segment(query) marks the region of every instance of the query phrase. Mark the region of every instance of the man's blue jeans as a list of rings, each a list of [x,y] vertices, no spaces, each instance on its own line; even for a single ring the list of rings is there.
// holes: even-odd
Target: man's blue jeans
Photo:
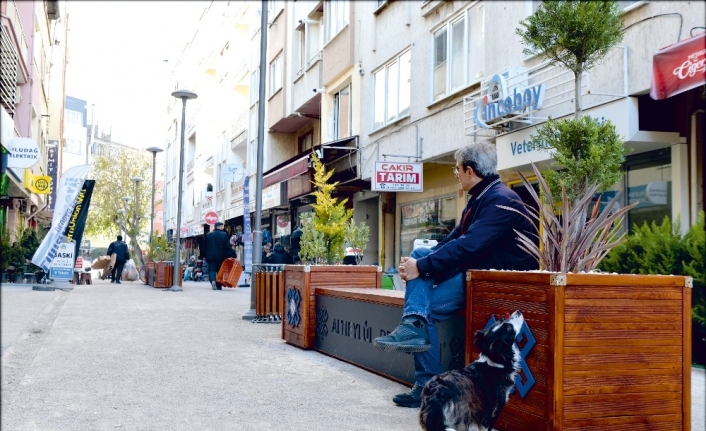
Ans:
[[[410,315],[422,316],[428,322],[427,326],[430,338],[431,348],[425,352],[419,353],[414,353],[415,377],[415,384],[423,385],[434,376],[442,373],[438,334],[436,323],[446,320],[464,306],[465,300],[465,290],[463,273],[457,273],[434,288],[433,279],[425,280],[419,277],[406,283],[405,298],[403,310],[403,318]],[[420,248],[412,251],[411,257],[417,259],[431,253],[430,249]]]

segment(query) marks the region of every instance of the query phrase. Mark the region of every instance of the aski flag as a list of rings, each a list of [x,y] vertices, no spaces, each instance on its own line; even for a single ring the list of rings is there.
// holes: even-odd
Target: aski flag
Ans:
[[[81,191],[86,177],[90,169],[90,165],[80,165],[71,168],[62,175],[59,181],[57,192],[57,198],[51,226],[44,239],[33,256],[32,263],[40,267],[46,272],[48,272],[52,262],[56,255],[65,230],[69,223],[79,195]]]

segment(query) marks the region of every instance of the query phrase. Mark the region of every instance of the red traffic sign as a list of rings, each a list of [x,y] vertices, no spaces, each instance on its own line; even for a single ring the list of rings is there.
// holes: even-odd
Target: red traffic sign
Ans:
[[[214,211],[210,211],[205,214],[204,218],[207,224],[210,225],[214,225],[219,219],[218,214]]]

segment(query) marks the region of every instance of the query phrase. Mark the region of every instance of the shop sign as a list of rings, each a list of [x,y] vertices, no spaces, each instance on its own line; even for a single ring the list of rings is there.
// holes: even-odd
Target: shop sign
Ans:
[[[204,193],[204,197],[201,202],[201,210],[202,214],[208,212],[214,208],[214,192],[212,191],[207,191]]]
[[[534,163],[550,160],[551,156],[550,151],[541,149],[537,143],[533,141],[532,136],[536,134],[537,128],[542,126],[532,126],[519,131],[496,137],[496,143],[498,163],[497,167],[498,171],[525,166]],[[619,136],[628,142],[637,132],[637,106],[635,98],[626,98],[586,110],[583,115],[588,115],[602,122],[609,120],[614,125]]]
[[[493,128],[492,124],[495,120],[512,115],[527,114],[542,108],[544,96],[544,84],[540,84],[524,89],[513,88],[512,93],[508,92],[506,81],[502,75],[494,75],[490,80],[486,89],[486,94],[476,106],[474,116],[475,123],[482,128]]]
[[[204,219],[207,224],[212,226],[213,225],[218,222],[219,218],[217,213],[214,211],[210,211],[205,214]]]
[[[73,278],[74,260],[74,252],[75,246],[73,242],[62,242],[59,246],[56,255],[53,260],[49,272],[49,278],[57,280],[70,280]]]
[[[7,167],[16,168],[30,168],[36,164],[39,160],[39,148],[36,142],[29,138],[20,138],[16,137],[11,139],[8,147],[9,153]]]
[[[268,209],[277,206],[281,205],[281,183],[277,183],[265,188],[262,193],[262,210]]]
[[[49,176],[35,175],[31,173],[30,169],[25,169],[24,182],[24,186],[33,193],[38,194],[50,194],[51,177]]]
[[[706,84],[706,32],[664,48],[659,51],[654,55],[650,96],[656,100],[661,100]]]
[[[50,184],[50,191],[48,199],[48,210],[54,210],[56,197],[56,183],[58,179],[58,140],[49,140],[50,147],[47,150],[47,172],[51,179]]]
[[[423,192],[423,163],[404,163],[376,162],[374,176],[374,180],[372,186],[372,191],[401,192]]]

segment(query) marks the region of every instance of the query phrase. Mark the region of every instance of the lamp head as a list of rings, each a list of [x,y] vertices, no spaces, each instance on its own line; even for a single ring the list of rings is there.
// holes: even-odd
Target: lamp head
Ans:
[[[171,93],[172,96],[183,100],[188,100],[197,98],[198,96],[197,94],[191,91],[184,89],[180,89]]]
[[[121,198],[126,202],[126,203],[133,199],[133,198],[129,196],[125,196]]]
[[[146,148],[146,151],[153,153],[153,155],[156,155],[156,153],[164,151],[162,148],[154,146],[148,148]]]
[[[131,179],[131,180],[137,183],[141,182],[142,181],[144,180],[141,177],[137,176],[136,176]]]

